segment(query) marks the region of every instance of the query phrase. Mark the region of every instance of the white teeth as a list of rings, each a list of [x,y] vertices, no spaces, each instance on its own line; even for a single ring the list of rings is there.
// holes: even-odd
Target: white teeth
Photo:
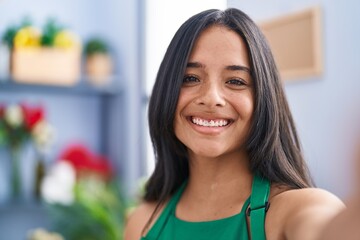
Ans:
[[[228,124],[228,121],[226,120],[210,120],[210,121],[198,118],[193,118],[191,119],[193,123],[201,126],[210,127],[220,127],[224,126]]]

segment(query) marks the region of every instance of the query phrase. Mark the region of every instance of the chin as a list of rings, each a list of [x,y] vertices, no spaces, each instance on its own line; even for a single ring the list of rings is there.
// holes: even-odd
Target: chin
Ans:
[[[225,154],[225,152],[221,150],[212,148],[213,147],[207,147],[204,149],[195,149],[190,151],[192,156],[196,157],[209,158],[216,158],[221,156],[221,155]]]

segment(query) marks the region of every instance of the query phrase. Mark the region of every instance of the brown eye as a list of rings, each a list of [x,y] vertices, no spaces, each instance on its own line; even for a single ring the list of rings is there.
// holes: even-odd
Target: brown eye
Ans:
[[[186,76],[183,78],[183,83],[186,84],[196,83],[200,81],[197,77],[190,75]]]
[[[241,86],[246,85],[245,81],[240,79],[232,79],[230,80],[229,80],[225,83],[236,86]]]

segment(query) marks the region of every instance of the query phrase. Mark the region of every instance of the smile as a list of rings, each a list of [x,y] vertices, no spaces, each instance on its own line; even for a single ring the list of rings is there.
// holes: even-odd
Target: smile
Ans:
[[[207,127],[222,127],[228,125],[230,121],[225,119],[217,119],[211,120],[203,119],[196,117],[191,117],[191,122],[197,125]]]

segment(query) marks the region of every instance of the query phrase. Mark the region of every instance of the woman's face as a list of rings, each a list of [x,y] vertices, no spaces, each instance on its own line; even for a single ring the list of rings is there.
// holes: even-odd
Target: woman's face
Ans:
[[[244,144],[247,138],[251,124],[254,106],[254,100],[253,85],[250,73],[250,67],[248,53],[244,42],[238,34],[224,27],[218,26],[212,26],[201,33],[194,46],[191,52],[184,77],[177,105],[174,127],[177,138],[188,148],[189,156],[216,157],[224,156],[226,154],[241,153],[245,151]]]

